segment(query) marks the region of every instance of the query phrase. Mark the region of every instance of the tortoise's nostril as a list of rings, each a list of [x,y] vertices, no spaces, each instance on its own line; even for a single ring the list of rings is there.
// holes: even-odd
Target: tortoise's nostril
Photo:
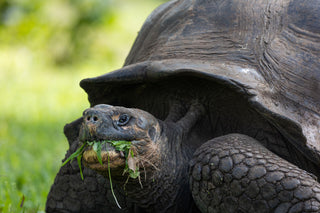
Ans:
[[[93,123],[98,121],[99,119],[100,118],[96,115],[91,115],[93,114],[85,116],[85,118],[84,118],[86,122],[88,122]]]

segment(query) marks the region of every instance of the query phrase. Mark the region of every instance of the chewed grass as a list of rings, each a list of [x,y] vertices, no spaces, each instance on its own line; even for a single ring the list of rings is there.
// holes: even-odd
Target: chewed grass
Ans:
[[[130,141],[92,141],[90,142],[88,141],[83,143],[81,147],[79,148],[65,160],[62,166],[66,165],[69,162],[75,159],[76,158],[78,163],[82,180],[84,180],[81,163],[83,154],[87,147],[92,147],[92,149],[96,152],[97,158],[100,164],[103,165],[101,154],[102,146],[103,144],[108,143],[113,146],[116,150],[124,154],[125,158],[126,161],[125,166],[123,173],[123,175],[128,174],[128,179],[131,178],[135,179],[138,178],[141,185],[139,168],[136,161],[136,156],[135,158],[134,153],[131,145],[132,145]],[[111,174],[110,168],[109,153],[108,155],[108,162],[107,166],[109,179],[110,183],[111,191],[118,207],[121,209],[113,190]]]

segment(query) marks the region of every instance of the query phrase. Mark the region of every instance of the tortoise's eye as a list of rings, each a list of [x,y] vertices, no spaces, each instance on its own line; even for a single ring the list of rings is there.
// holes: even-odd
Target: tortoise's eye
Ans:
[[[117,125],[120,126],[126,125],[129,121],[130,120],[130,116],[126,114],[122,114],[122,116],[121,114],[117,122]]]

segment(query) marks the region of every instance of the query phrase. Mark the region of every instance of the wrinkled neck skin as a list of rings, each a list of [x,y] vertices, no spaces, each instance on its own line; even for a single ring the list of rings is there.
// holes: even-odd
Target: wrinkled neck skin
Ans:
[[[129,179],[128,183],[125,186],[125,196],[131,201],[141,208],[146,210],[149,212],[185,212],[192,211],[192,196],[189,190],[188,177],[188,164],[191,157],[190,151],[186,147],[182,147],[188,132],[199,118],[200,114],[202,114],[202,110],[196,109],[198,107],[191,107],[184,117],[178,120],[169,118],[164,121],[159,121],[161,132],[160,136],[157,142],[160,145],[158,149],[160,154],[158,162],[156,162],[154,166],[158,168],[152,167],[141,172],[141,185],[137,179]]]
[[[162,131],[159,148],[160,156],[159,162],[154,166],[158,168],[147,169],[146,171],[141,171],[141,186],[137,179],[129,179],[128,183],[125,186],[125,196],[131,201],[141,208],[146,209],[151,212],[174,212],[175,209],[180,211],[186,207],[186,205],[182,206],[177,206],[180,204],[190,203],[188,199],[191,199],[191,195],[189,192],[187,173],[188,170],[187,165],[190,157],[182,150],[180,145],[183,140],[183,136],[178,128],[172,129],[175,125],[168,123],[159,121]]]

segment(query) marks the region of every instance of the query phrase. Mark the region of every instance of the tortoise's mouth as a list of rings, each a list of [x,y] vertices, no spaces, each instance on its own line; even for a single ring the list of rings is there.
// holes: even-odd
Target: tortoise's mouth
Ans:
[[[85,150],[82,157],[83,157],[83,161],[85,165],[91,169],[98,171],[106,171],[109,167],[113,169],[119,168],[123,168],[125,165],[126,160],[125,157],[125,153],[122,151],[117,151],[115,147],[108,143],[103,143],[103,141],[95,142],[97,143],[101,143],[101,152],[100,152],[102,164],[99,161],[98,155],[96,151],[93,149],[93,145],[88,146]]]

